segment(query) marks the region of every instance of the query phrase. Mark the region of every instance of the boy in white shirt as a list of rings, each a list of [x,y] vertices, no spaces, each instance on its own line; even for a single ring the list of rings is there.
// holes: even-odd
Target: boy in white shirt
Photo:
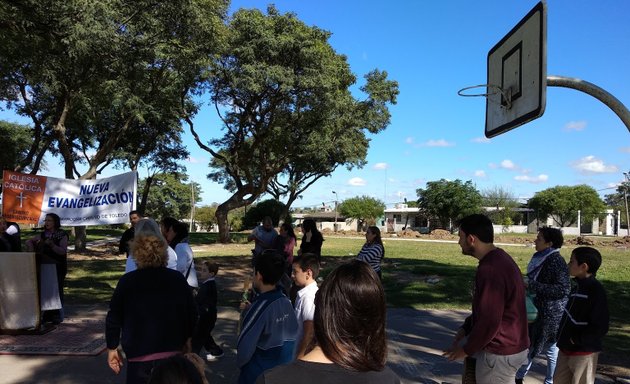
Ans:
[[[296,359],[304,356],[310,343],[313,338],[314,332],[314,327],[313,322],[315,307],[314,301],[318,288],[316,280],[319,273],[319,264],[317,255],[308,253],[294,258],[292,266],[293,271],[292,275],[295,285],[300,289],[297,293],[295,304],[295,311],[298,323],[298,333],[296,339]]]

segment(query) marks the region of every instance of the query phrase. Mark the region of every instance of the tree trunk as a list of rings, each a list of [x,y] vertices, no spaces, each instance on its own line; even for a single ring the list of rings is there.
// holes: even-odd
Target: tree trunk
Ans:
[[[228,220],[228,215],[229,209],[227,203],[223,203],[217,207],[215,215],[219,229],[219,243],[229,243],[230,241],[229,225]]]
[[[76,251],[84,251],[87,249],[86,246],[87,241],[86,240],[86,226],[75,226],[77,227],[73,227],[73,229],[75,237],[75,243],[74,241]]]
[[[148,176],[145,181],[145,183],[142,194],[142,199],[140,203],[137,207],[137,211],[138,210],[140,214],[144,216],[146,208],[149,193],[151,185],[153,180],[153,176]]]

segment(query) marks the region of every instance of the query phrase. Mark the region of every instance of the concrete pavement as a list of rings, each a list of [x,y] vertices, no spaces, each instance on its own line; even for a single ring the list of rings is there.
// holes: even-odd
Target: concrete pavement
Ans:
[[[401,308],[390,308],[388,312],[388,330],[389,348],[388,365],[399,375],[404,383],[461,383],[462,362],[450,362],[441,356],[442,350],[450,345],[454,332],[468,313],[464,311],[420,310]],[[65,384],[84,383],[105,384],[124,383],[124,370],[118,377],[110,371],[106,363],[106,352],[94,357],[10,355],[0,355],[0,383],[22,383]],[[221,358],[206,364],[206,373],[210,383],[237,383],[238,371],[235,361],[236,353],[235,348],[239,313],[235,308],[220,307],[218,319],[214,334],[216,341],[224,347],[225,355]],[[106,307],[82,306],[68,308],[68,316],[90,316],[96,318],[105,317]],[[542,360],[534,364],[533,371],[525,380],[526,384],[543,382],[545,369]]]

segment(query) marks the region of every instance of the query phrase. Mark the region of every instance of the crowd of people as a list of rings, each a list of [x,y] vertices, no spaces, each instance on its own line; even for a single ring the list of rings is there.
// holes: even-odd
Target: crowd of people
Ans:
[[[256,243],[252,252],[251,293],[244,304],[236,348],[239,383],[339,382],[356,383],[399,383],[400,379],[387,367],[386,306],[381,267],[385,251],[379,227],[367,227],[366,241],[353,261],[339,265],[323,279],[319,279],[324,239],[313,220],[307,219],[301,224],[302,238],[296,257],[297,237],[290,223],[281,224],[278,233],[271,218],[265,217],[247,238]],[[595,277],[603,258],[594,247],[573,248],[567,264],[560,252],[564,239],[560,229],[541,227],[534,243],[535,251],[524,275],[508,252],[494,245],[493,225],[486,215],[473,214],[458,221],[461,252],[478,260],[472,291],[472,312],[456,332],[452,343],[443,354],[449,360],[464,360],[468,375],[463,375],[463,382],[520,384],[528,373],[536,356],[543,354],[547,362],[545,384],[594,383],[598,357],[609,322],[606,292]],[[106,337],[109,367],[117,374],[126,363],[126,383],[169,383],[176,378],[183,383],[207,383],[204,361],[218,360],[225,352],[211,335],[217,320],[217,307],[220,299],[215,278],[219,272],[218,263],[207,259],[196,261],[188,241],[188,226],[173,218],[165,217],[159,223],[134,211],[129,214],[131,228],[124,233],[119,246],[119,252],[127,254],[126,268],[113,293],[106,319]],[[56,214],[47,214],[42,232],[26,241],[26,250],[36,252],[42,275],[46,274],[58,293],[58,306],[44,312],[44,321],[61,322],[64,316],[63,308],[68,238]],[[0,219],[0,251],[18,250],[21,246],[19,225]],[[529,294],[538,312],[534,320],[528,321],[525,303]]]

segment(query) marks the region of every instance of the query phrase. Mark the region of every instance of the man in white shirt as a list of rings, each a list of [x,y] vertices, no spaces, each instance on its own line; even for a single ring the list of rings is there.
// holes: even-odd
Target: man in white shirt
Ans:
[[[295,285],[300,289],[297,293],[297,297],[295,303],[295,311],[298,323],[298,333],[296,339],[296,359],[305,355],[308,347],[314,335],[314,328],[313,321],[315,309],[315,298],[318,288],[316,280],[319,272],[319,264],[317,255],[307,253],[295,258],[292,265],[293,271],[292,275]]]

